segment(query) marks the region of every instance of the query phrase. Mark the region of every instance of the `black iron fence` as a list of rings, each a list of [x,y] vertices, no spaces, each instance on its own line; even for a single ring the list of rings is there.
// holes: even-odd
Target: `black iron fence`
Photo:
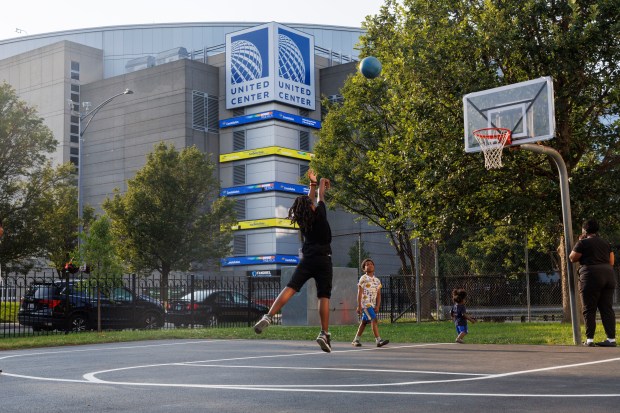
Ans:
[[[63,333],[90,330],[167,328],[186,327],[251,326],[265,313],[280,291],[280,277],[248,277],[219,275],[200,277],[193,274],[172,274],[165,283],[159,276],[141,277],[130,275],[114,278],[92,278],[87,274],[57,274],[54,270],[29,274],[3,274],[0,289],[0,337]]]
[[[199,276],[191,274],[171,274],[165,283],[159,276],[141,277],[130,275],[112,279],[94,279],[85,274],[59,275],[53,271],[28,274],[3,274],[0,289],[0,337],[63,333],[70,331],[109,329],[179,328],[250,327],[266,312],[282,288],[280,277],[259,277],[229,276],[221,273],[211,276]],[[421,271],[417,280],[415,275],[380,276],[383,286],[379,319],[391,322],[450,320],[451,292],[454,288],[464,288],[468,293],[467,310],[480,319],[487,321],[562,321],[562,298],[561,283],[557,272],[534,271],[527,274],[505,274],[475,275],[447,273],[438,276]],[[620,315],[619,294],[615,295],[616,312]],[[355,297],[356,287],[351,285],[352,301]]]

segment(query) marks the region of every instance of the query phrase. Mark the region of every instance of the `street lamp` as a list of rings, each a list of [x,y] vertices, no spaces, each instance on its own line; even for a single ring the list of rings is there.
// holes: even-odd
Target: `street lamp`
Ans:
[[[83,218],[83,195],[82,184],[83,154],[82,156],[83,148],[83,136],[88,127],[95,116],[102,107],[109,103],[114,99],[122,95],[133,94],[133,91],[129,89],[125,89],[124,91],[112,96],[104,101],[92,110],[88,110],[79,116],[79,130],[78,153],[78,217],[79,220],[78,225],[78,248],[81,244],[81,240],[83,228],[82,220]],[[82,125],[85,120],[87,122],[83,128]]]

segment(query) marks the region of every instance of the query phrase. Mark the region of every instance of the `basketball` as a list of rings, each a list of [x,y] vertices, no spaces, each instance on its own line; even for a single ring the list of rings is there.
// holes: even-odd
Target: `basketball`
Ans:
[[[361,74],[365,77],[369,79],[373,79],[379,76],[381,72],[382,68],[381,62],[377,58],[373,56],[369,56],[363,59],[362,59],[359,66],[359,70]]]

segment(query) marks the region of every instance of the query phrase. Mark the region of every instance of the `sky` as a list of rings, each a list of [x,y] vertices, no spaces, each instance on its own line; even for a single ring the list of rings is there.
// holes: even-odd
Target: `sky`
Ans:
[[[76,0],[5,0],[2,5],[0,13],[0,40],[57,31],[107,26],[138,24],[194,22],[264,22],[275,21],[281,23],[310,23],[343,26],[360,27],[366,16],[377,14],[384,1],[380,0],[177,0],[98,0],[94,1]]]

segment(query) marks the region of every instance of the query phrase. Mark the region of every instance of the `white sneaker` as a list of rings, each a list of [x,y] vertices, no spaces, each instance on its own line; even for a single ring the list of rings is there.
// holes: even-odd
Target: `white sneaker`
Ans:
[[[331,352],[331,336],[329,333],[327,334],[321,332],[317,338],[316,341],[324,352]]]
[[[254,330],[256,334],[261,334],[264,329],[268,327],[271,323],[272,322],[272,318],[267,314],[265,314],[254,326]]]
[[[358,340],[354,340],[351,344],[355,347],[361,347],[362,345],[360,341]]]

